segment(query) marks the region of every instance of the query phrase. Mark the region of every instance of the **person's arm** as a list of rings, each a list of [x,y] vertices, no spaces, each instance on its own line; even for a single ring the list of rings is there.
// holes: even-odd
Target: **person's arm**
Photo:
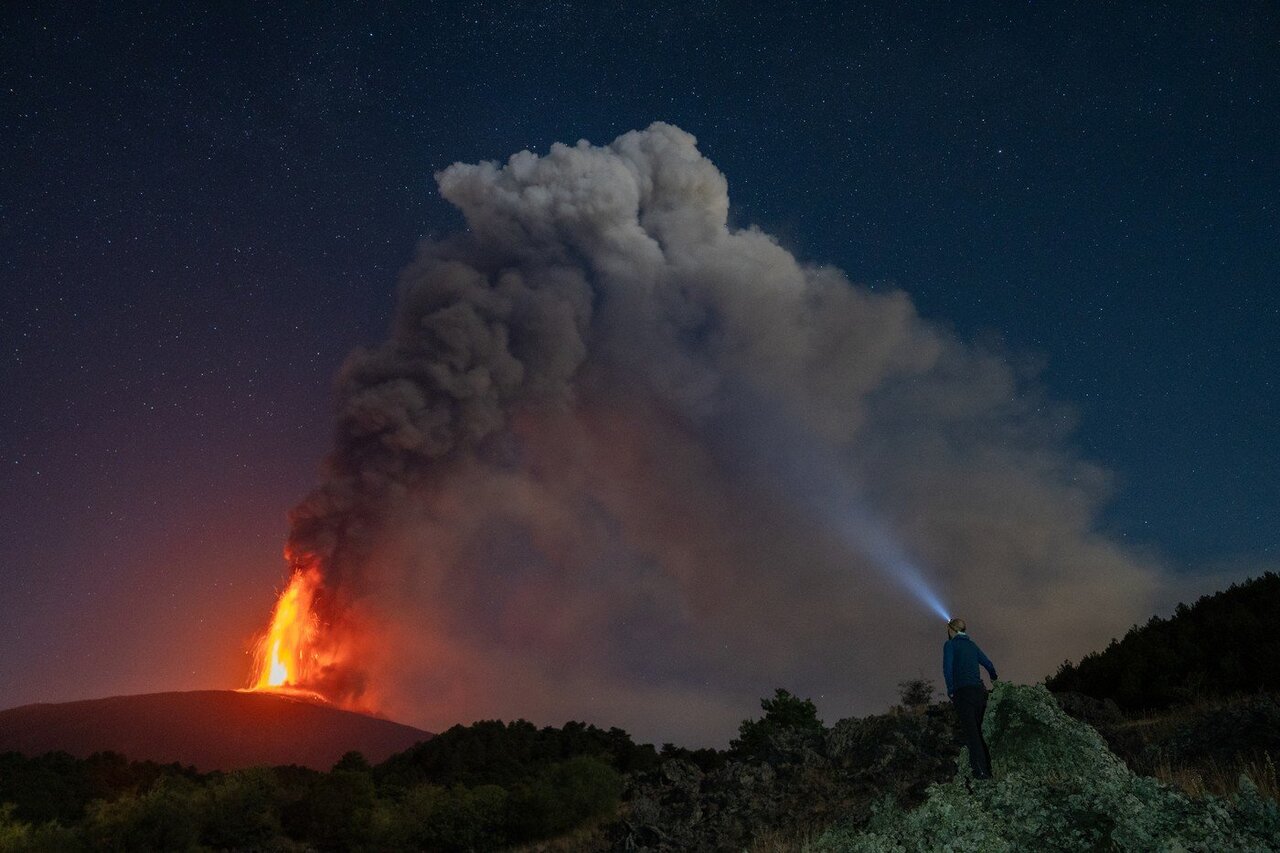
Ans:
[[[949,698],[953,698],[954,694],[953,683],[953,668],[954,650],[951,642],[944,643],[943,667],[943,671],[947,694]]]
[[[989,674],[991,681],[995,682],[998,678],[996,670],[993,664],[988,657],[984,654],[980,648],[977,648],[978,658],[980,664],[986,669]]]

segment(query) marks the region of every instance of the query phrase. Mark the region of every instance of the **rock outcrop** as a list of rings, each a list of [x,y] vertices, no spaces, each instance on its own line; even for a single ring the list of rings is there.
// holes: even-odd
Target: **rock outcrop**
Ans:
[[[1098,850],[1270,851],[1280,849],[1280,809],[1274,800],[1262,798],[1248,780],[1242,780],[1239,796],[1191,798],[1153,779],[1136,775],[1111,751],[1096,730],[1066,715],[1045,688],[999,683],[993,691],[983,729],[992,753],[995,781],[974,781],[969,774],[967,756],[962,752],[954,779],[930,787],[922,804],[911,811],[886,799],[864,827],[831,829],[810,846],[812,853],[872,853],[944,849],[949,851]],[[858,826],[856,814],[847,823]]]

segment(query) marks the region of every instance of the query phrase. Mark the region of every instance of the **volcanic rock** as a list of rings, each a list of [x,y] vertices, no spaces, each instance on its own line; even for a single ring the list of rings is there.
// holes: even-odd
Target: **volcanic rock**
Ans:
[[[949,781],[930,786],[924,802],[909,812],[903,805],[883,804],[870,819],[834,826],[806,848],[814,853],[860,853],[870,851],[938,849],[941,838],[949,851],[1084,850],[1280,850],[1280,807],[1246,779],[1234,797],[1189,797],[1179,790],[1131,772],[1093,728],[1068,716],[1043,686],[1014,685],[1001,680],[992,691],[983,727],[993,761],[994,781],[972,779],[964,749],[957,763],[957,774]]]
[[[347,751],[358,751],[373,764],[432,736],[428,732],[380,718],[337,709],[319,702],[267,693],[211,690],[134,695],[54,704],[32,704],[0,711],[0,751],[17,751],[31,756],[59,750],[80,758],[102,751],[115,751],[131,759],[191,765],[202,771],[228,770],[261,765],[299,765],[327,771]]]

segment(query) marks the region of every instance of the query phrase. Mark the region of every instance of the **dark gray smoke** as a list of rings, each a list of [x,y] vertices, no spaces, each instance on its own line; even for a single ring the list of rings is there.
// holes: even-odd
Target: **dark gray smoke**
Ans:
[[[339,380],[337,442],[323,483],[294,511],[290,552],[323,567],[329,620],[351,620],[378,637],[342,677],[345,691],[371,690],[387,711],[431,727],[483,717],[584,718],[665,740],[723,742],[762,696],[783,685],[814,697],[831,717],[869,710],[890,701],[896,681],[937,670],[943,626],[899,586],[877,551],[849,539],[874,518],[878,534],[915,562],[1008,674],[1033,679],[1113,635],[1151,607],[1160,574],[1094,529],[1107,475],[1066,449],[1070,414],[1048,400],[1002,356],[965,343],[917,315],[907,294],[871,292],[832,267],[805,266],[758,228],[730,229],[726,180],[684,131],[660,122],[601,147],[556,145],[544,158],[522,151],[505,163],[455,164],[437,175],[441,193],[466,216],[467,231],[425,246],[403,276],[396,322],[387,343],[352,355]]]

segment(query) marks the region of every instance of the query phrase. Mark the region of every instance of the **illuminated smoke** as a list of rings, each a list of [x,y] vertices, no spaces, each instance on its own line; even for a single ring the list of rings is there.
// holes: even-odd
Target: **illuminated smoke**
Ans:
[[[906,293],[862,288],[833,267],[804,265],[759,229],[729,227],[727,180],[678,127],[656,124],[603,147],[555,145],[545,157],[521,151],[504,163],[454,164],[437,175],[440,192],[466,216],[466,231],[424,245],[404,275],[390,339],[351,356],[338,378],[336,442],[323,481],[293,512],[289,556],[323,575],[315,602],[331,646],[346,645],[318,688],[347,703],[375,691],[384,710],[433,728],[481,717],[580,718],[627,727],[641,736],[687,742],[725,740],[761,696],[784,684],[843,714],[882,706],[898,681],[936,666],[942,628],[911,596],[945,616],[934,587],[970,624],[1003,672],[1034,678],[1105,639],[1148,608],[1159,574],[1093,528],[1108,478],[1066,449],[1070,417],[1003,356],[968,344],[918,315]]]

